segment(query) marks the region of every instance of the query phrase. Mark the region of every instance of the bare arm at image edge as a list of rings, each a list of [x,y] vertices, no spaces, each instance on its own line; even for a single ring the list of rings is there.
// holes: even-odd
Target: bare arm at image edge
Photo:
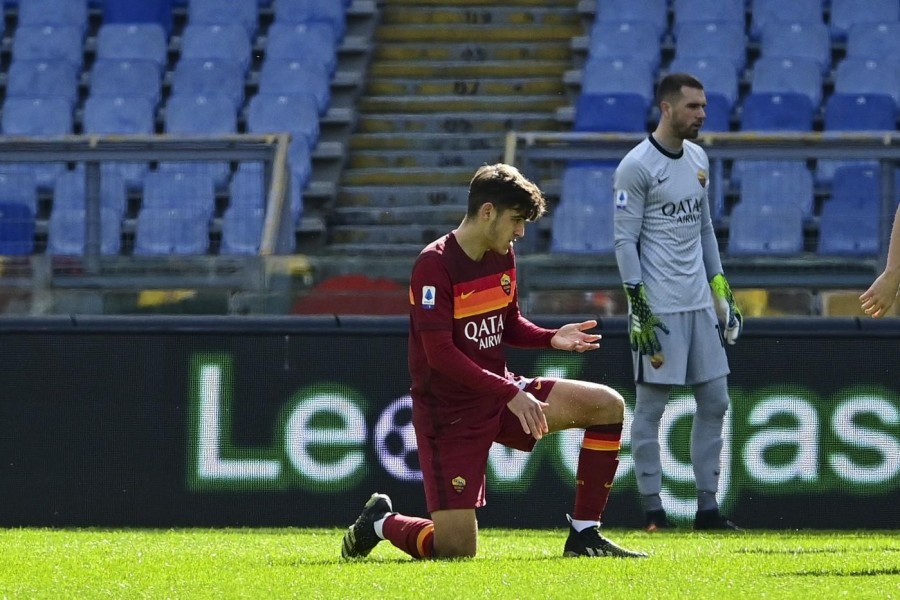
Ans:
[[[874,318],[880,318],[887,314],[895,301],[900,285],[900,207],[898,207],[894,220],[890,240],[886,266],[883,272],[879,275],[868,289],[860,296],[861,306],[864,312]]]

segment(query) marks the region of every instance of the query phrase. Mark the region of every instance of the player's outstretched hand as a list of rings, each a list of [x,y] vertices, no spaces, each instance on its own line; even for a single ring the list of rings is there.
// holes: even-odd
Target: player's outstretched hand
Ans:
[[[743,317],[728,283],[723,274],[719,273],[713,277],[710,283],[716,312],[723,330],[723,337],[729,345],[735,344],[742,331]]]
[[[537,440],[539,440],[549,431],[546,417],[543,411],[549,405],[539,400],[529,393],[520,390],[507,405],[511,412],[518,417],[525,433],[529,434]]]
[[[661,356],[661,347],[656,330],[659,329],[669,335],[669,329],[652,311],[647,300],[646,294],[642,282],[635,285],[624,285],[628,301],[629,319],[629,334],[632,350],[637,351],[641,354],[652,357]]]
[[[597,320],[589,320],[583,322],[566,324],[560,328],[551,340],[552,347],[560,350],[582,352],[598,349],[600,344],[596,343],[601,339],[601,335],[585,333],[586,330],[592,329],[597,326]]]
[[[898,286],[900,286],[900,271],[891,271],[885,270],[860,297],[861,305],[862,310],[868,315],[874,318],[879,318],[885,316],[895,301],[898,294]]]

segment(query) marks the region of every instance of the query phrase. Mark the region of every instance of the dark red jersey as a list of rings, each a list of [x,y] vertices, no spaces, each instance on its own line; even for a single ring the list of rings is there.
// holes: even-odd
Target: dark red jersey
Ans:
[[[488,250],[479,262],[469,258],[459,245],[454,234],[450,233],[427,246],[415,261],[410,282],[410,323],[408,363],[412,381],[411,394],[414,400],[414,418],[417,427],[423,427],[433,435],[439,435],[451,423],[455,430],[477,430],[490,424],[519,390],[506,366],[504,344],[526,347],[548,347],[555,331],[538,327],[523,317],[518,310],[515,259],[512,248],[505,256]]]

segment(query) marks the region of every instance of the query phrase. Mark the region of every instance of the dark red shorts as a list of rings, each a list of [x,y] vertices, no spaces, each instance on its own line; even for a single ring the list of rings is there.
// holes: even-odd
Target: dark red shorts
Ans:
[[[531,435],[524,432],[518,418],[506,408],[497,420],[496,426],[455,435],[451,438],[429,438],[417,433],[419,459],[422,472],[428,513],[440,510],[478,508],[486,504],[485,485],[488,454],[494,442],[519,450],[529,452],[534,448],[536,441]],[[518,378],[524,389],[545,403],[556,380],[545,378]]]

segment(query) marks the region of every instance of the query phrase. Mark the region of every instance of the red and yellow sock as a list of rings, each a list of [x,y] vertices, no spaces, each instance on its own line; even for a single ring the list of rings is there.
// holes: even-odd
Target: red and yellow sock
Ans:
[[[572,517],[577,520],[600,521],[601,515],[606,506],[618,465],[618,456],[621,443],[622,423],[606,425],[597,425],[586,428],[579,456],[576,477],[575,503]]]
[[[431,558],[433,554],[434,525],[432,521],[428,519],[407,516],[399,514],[393,514],[386,519],[383,525],[384,538],[404,552],[417,559]]]

